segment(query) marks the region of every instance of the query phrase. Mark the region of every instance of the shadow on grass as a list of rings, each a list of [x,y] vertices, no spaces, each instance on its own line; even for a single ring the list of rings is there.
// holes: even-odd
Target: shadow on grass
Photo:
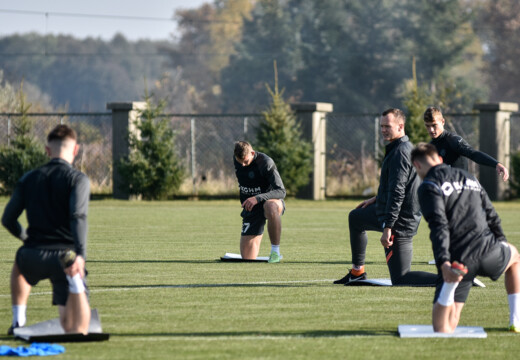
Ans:
[[[171,263],[192,264],[209,264],[213,263],[220,262],[220,260],[167,260],[161,260],[139,259],[135,259],[133,260],[88,260],[88,263],[108,263],[113,264],[136,263]]]
[[[233,332],[203,332],[169,333],[162,332],[156,333],[111,333],[111,336],[128,337],[149,337],[182,338],[219,338],[242,338],[246,337],[262,339],[263,338],[328,338],[380,336],[398,336],[398,331],[367,330],[337,330],[333,331],[323,330],[316,330],[312,331],[292,332],[261,332],[255,331]]]
[[[266,262],[252,261],[223,261],[219,259],[191,260],[172,260],[166,259],[162,260],[142,259],[133,259],[131,260],[88,260],[88,263],[98,263],[121,264],[127,264],[148,263],[152,264],[157,263],[169,263],[173,264],[177,263],[182,264],[214,264],[218,263],[235,264],[255,263],[257,264],[262,263],[266,264]],[[351,262],[347,260],[343,261],[315,261],[307,260],[303,261],[293,260],[284,260],[280,263],[288,265],[293,264],[312,264],[335,265],[345,265],[350,266]],[[386,263],[383,259],[382,261],[372,261],[365,262],[365,265],[386,265]],[[429,263],[422,261],[412,262],[412,265],[426,265]],[[3,261],[4,262],[12,264],[13,260]],[[431,269],[435,269],[434,265]]]
[[[504,327],[484,327],[484,330],[489,333],[495,333],[505,335],[512,335],[517,336],[519,335],[513,332],[510,332],[506,326],[502,326]]]
[[[256,282],[258,283],[235,283],[213,284],[185,284],[171,285],[167,284],[145,285],[111,285],[108,287],[103,286],[95,287],[88,287],[92,290],[101,290],[122,289],[158,289],[181,288],[214,288],[237,287],[252,287],[250,288],[259,287],[271,287],[280,288],[299,287],[312,286],[312,283],[296,283],[292,284],[268,283]]]

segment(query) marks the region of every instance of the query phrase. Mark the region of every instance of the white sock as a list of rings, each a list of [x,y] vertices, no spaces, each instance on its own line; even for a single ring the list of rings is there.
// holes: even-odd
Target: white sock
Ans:
[[[277,253],[279,256],[280,254],[280,245],[271,245],[271,251],[273,251]]]
[[[516,293],[514,294],[509,294],[508,296],[508,300],[510,312],[510,324],[508,325],[513,325],[516,327],[520,327],[520,293]]]
[[[438,303],[443,306],[449,306],[453,304],[454,302],[454,297],[455,291],[459,283],[457,282],[447,283],[449,282],[444,282],[437,300]]]
[[[69,283],[69,292],[75,294],[79,294],[85,291],[85,287],[82,279],[79,273],[72,277],[68,275],[66,275],[67,279]]]
[[[13,327],[17,326],[24,326],[26,322],[26,310],[27,306],[25,305],[12,305],[12,310],[13,318],[12,323]]]

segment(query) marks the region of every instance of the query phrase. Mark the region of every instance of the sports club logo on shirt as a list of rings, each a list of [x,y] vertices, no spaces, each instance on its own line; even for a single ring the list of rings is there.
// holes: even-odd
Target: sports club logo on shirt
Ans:
[[[261,193],[262,193],[261,188],[262,187],[258,187],[250,188],[243,186],[239,186],[240,188],[240,192],[244,194],[253,195],[257,195]]]
[[[466,179],[464,184],[462,181],[458,181],[450,183],[451,182],[445,182],[441,185],[441,189],[443,192],[445,196],[450,196],[455,190],[458,193],[462,192],[463,190],[478,191],[480,192],[481,190],[480,184],[476,181],[471,179]]]

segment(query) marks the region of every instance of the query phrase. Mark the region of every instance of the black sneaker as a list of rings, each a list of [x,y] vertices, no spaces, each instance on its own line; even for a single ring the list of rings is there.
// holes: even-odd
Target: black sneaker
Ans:
[[[17,322],[15,326],[11,325],[8,330],[7,333],[7,335],[11,336],[14,335],[14,329],[20,327],[20,325],[19,327]]]
[[[367,273],[365,272],[362,274],[358,276],[353,275],[351,271],[349,271],[349,273],[342,278],[333,282],[335,284],[346,284],[350,282],[352,282],[360,280],[366,280],[367,278]]]

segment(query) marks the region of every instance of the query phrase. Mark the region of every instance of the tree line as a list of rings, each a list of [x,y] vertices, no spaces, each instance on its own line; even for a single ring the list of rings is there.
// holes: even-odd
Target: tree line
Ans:
[[[519,101],[520,90],[516,85],[520,77],[520,71],[516,65],[520,27],[520,3],[513,0],[328,0],[214,0],[198,8],[178,11],[173,15],[178,21],[179,37],[168,41],[129,41],[119,34],[109,41],[37,34],[19,35],[0,38],[0,66],[6,82],[13,84],[24,81],[29,100],[46,108],[80,111],[104,111],[106,102],[138,100],[147,84],[154,95],[168,102],[165,111],[209,113],[262,111],[270,101],[264,85],[272,82],[272,63],[277,60],[280,81],[288,101],[313,101],[332,102],[337,112],[378,112],[389,106],[401,106],[418,87],[437,105],[447,112],[469,112],[476,101]],[[413,58],[416,64],[416,80],[412,74]]]

